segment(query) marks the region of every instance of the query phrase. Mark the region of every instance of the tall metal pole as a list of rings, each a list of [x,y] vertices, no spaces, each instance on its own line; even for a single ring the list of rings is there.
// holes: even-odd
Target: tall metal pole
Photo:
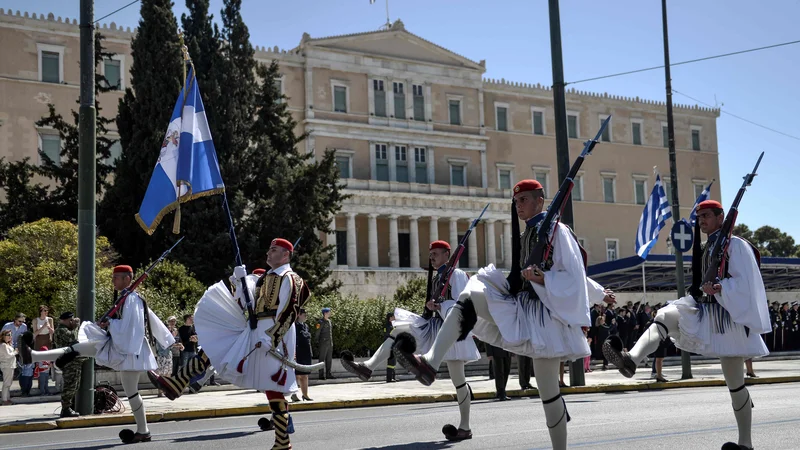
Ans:
[[[94,37],[93,28],[94,16],[93,12],[94,0],[80,0],[80,97],[79,120],[79,145],[78,240],[78,293],[77,308],[78,316],[83,320],[93,321],[95,317],[95,294],[96,186],[96,130]],[[94,359],[90,358],[82,365],[81,380],[76,402],[77,411],[82,415],[94,414]]]
[[[668,130],[668,139],[671,185],[673,203],[672,206],[672,215],[675,220],[681,217],[680,212],[678,189],[678,180],[676,162],[676,156],[674,136],[674,127],[669,53],[667,10],[666,0],[662,0],[662,15],[665,69],[666,89],[666,99]],[[682,297],[685,293],[683,261],[683,254],[676,248],[675,252],[676,266],[676,274],[678,297]],[[690,353],[681,350],[682,374],[682,379],[692,379]]]
[[[551,57],[552,63],[556,145],[559,186],[567,176],[571,166],[568,137],[565,96],[565,86],[563,70],[559,5],[558,0],[549,0],[550,35],[551,45]],[[569,372],[570,376],[570,386],[581,386],[585,385],[583,361],[573,361]],[[572,199],[568,197],[562,213],[561,222],[573,227]]]

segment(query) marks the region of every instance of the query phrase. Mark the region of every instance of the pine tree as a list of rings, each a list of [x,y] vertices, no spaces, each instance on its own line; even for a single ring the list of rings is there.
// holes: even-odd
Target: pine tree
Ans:
[[[107,236],[127,264],[139,266],[163,251],[168,242],[172,242],[176,239],[168,234],[172,230],[166,223],[159,227],[151,237],[147,236],[135,220],[134,215],[138,211],[159,153],[177,95],[182,85],[183,61],[178,37],[177,22],[172,10],[172,2],[168,0],[141,0],[141,17],[137,33],[131,44],[133,62],[130,73],[131,83],[119,105],[117,123],[122,145],[122,152],[114,171],[114,182],[103,197],[98,212],[98,224],[103,234]],[[186,246],[177,247],[173,256],[179,257]]]
[[[29,163],[29,158],[14,162],[7,162],[0,157],[0,190],[4,191],[4,200],[0,201],[0,237],[5,238],[9,229],[26,222],[32,222],[47,216],[47,204],[42,200],[48,197],[48,188],[40,183],[34,183],[33,179],[36,174],[36,167]]]
[[[263,261],[265,252],[273,238],[280,237],[295,241],[298,237],[302,239],[292,264],[317,295],[339,288],[340,283],[329,280],[329,265],[336,247],[324,245],[316,231],[330,232],[330,217],[340,210],[342,201],[345,197],[339,184],[339,174],[333,151],[328,151],[316,162],[313,154],[302,153],[297,149],[307,135],[295,135],[296,124],[274,81],[279,75],[279,65],[274,61],[268,66],[258,65],[258,76],[263,80],[256,99],[257,118],[252,131],[257,143],[249,149],[245,162],[250,169],[241,189],[248,201],[248,215],[243,224],[248,261]]]

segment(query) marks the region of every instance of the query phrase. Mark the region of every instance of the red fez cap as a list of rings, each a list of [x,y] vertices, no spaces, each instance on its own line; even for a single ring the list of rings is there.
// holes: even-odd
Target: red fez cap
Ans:
[[[133,273],[133,270],[131,266],[127,265],[118,265],[113,268],[113,273]]]
[[[283,248],[291,252],[293,251],[293,244],[290,242],[284,239],[280,238],[276,238],[271,242],[271,246],[278,246]]]
[[[433,242],[430,244],[429,250],[437,249],[437,248],[441,249],[450,250],[451,248],[448,242],[442,240],[438,240]]]
[[[697,212],[704,209],[723,209],[723,208],[720,202],[713,200],[706,200],[699,203],[696,209]]]
[[[523,180],[519,182],[515,185],[513,190],[514,194],[522,192],[530,191],[539,190],[543,189],[543,186],[538,181],[530,179],[526,179],[528,180]]]
[[[255,275],[261,275],[265,273],[266,271],[266,270],[262,268],[258,268],[252,271],[254,272],[251,272]]]

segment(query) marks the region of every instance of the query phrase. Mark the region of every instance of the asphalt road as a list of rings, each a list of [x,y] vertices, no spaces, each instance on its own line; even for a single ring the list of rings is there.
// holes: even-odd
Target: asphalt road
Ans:
[[[451,443],[444,440],[440,430],[443,425],[458,420],[456,403],[410,405],[293,413],[296,432],[291,437],[295,449],[483,449],[490,448],[549,449],[549,440],[539,399],[516,399],[508,402],[480,401],[473,403],[472,415],[473,440]],[[644,392],[572,395],[566,397],[572,420],[569,425],[570,448],[615,449],[719,449],[725,441],[736,440],[737,432],[728,394],[724,387],[713,387]],[[271,448],[274,433],[260,431],[256,425],[259,415],[224,418],[150,424],[153,442],[134,446],[137,450],[160,449],[225,450]],[[750,391],[755,403],[753,432],[755,449],[800,449],[800,383],[750,386]],[[0,435],[0,449],[105,449],[121,445],[117,435],[124,426],[90,428]]]

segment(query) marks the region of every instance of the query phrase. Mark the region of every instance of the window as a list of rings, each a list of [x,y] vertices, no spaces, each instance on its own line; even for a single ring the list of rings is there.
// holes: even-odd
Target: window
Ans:
[[[668,202],[671,206],[673,204],[673,200],[672,189],[671,179],[665,176],[662,180]]]
[[[449,116],[451,125],[461,125],[461,100],[449,99]]]
[[[601,136],[601,142],[611,142],[611,134],[613,122],[613,118],[604,130]],[[608,117],[608,115],[603,114],[599,116],[598,128]]]
[[[389,181],[389,170],[387,154],[387,144],[375,144],[374,148],[375,148],[376,176],[376,180],[381,181]]]
[[[396,181],[400,182],[409,183],[409,177],[407,155],[407,150],[406,146],[395,146],[395,158],[396,164],[395,168],[396,174]]]
[[[545,197],[547,198],[549,194],[548,185],[548,181],[549,169],[540,169],[534,168],[533,176],[535,180],[541,184],[543,188]]]
[[[281,103],[285,100],[283,99],[284,91],[283,78],[282,76],[280,77],[276,77],[274,80],[274,87],[279,97],[277,103]]]
[[[668,148],[669,146],[669,142],[668,125],[662,123],[662,135],[663,147]]]
[[[347,87],[340,85],[334,85],[334,111],[336,112],[347,113]]]
[[[568,113],[567,117],[568,121],[568,138],[579,138],[579,117],[577,113]]]
[[[633,145],[642,145],[642,121],[638,120],[632,120],[631,124],[632,128],[632,141]]]
[[[55,134],[40,134],[40,150],[43,155],[40,155],[40,164],[45,164],[46,158],[53,161],[56,166],[61,166],[61,140],[59,135]]]
[[[336,157],[336,163],[339,170],[339,178],[344,179],[352,178],[351,169],[351,157],[346,155],[342,156],[338,155]]]
[[[59,53],[43,51],[41,60],[42,68],[42,82],[60,83],[59,67],[60,61],[60,57]]]
[[[394,117],[398,119],[406,119],[406,113],[405,109],[406,107],[404,85],[403,83],[395,82],[393,83],[394,99]]]
[[[582,248],[586,249],[586,243],[585,238],[579,238],[577,239],[579,244]]]
[[[636,204],[641,205],[646,204],[646,192],[647,188],[645,179],[634,179],[634,199]]]
[[[121,156],[122,149],[120,140],[116,140],[109,148],[109,158],[105,160],[105,164],[112,165],[110,166],[115,166],[117,162]]]
[[[347,265],[347,231],[339,231],[335,231],[336,235],[336,256],[338,265]]]
[[[606,239],[606,247],[607,261],[613,261],[618,259],[618,239]]]
[[[415,171],[416,183],[428,184],[426,154],[426,148],[418,147],[414,149]]]
[[[703,183],[695,183],[693,184],[694,190],[695,199],[699,197],[702,193],[705,188],[705,184]]]
[[[425,121],[425,105],[422,85],[413,85],[413,119],[417,121]]]
[[[545,131],[544,113],[544,109],[533,107],[532,110],[532,124],[533,134],[538,135],[542,135],[546,134]]]
[[[615,177],[612,175],[606,175],[602,177],[603,181],[603,185],[604,201],[607,203],[615,203]]]
[[[466,165],[460,164],[450,164],[451,180],[451,185],[458,186],[466,186]]]
[[[508,122],[507,118],[508,112],[508,106],[502,106],[496,105],[496,129],[499,131],[508,131]]]
[[[121,61],[117,60],[104,60],[104,76],[107,82],[108,86],[114,90],[121,90]]]
[[[386,117],[386,94],[384,88],[384,80],[373,80],[374,98],[374,110],[375,116],[380,117]]]
[[[583,175],[579,175],[575,177],[573,189],[571,195],[573,200],[578,201],[583,201]]]
[[[511,189],[511,170],[505,169],[500,169],[498,177],[498,187],[501,189]]]
[[[701,150],[700,143],[700,133],[701,129],[698,127],[694,127],[694,125],[691,129],[691,134],[692,150],[699,151]]]

